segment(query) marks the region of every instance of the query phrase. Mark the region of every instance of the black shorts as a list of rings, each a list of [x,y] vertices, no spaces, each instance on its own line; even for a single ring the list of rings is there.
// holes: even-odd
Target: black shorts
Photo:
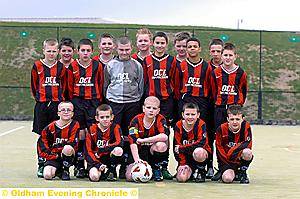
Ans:
[[[122,134],[126,136],[128,136],[128,128],[132,119],[138,114],[140,113],[140,101],[128,103],[117,103],[109,101],[109,104],[112,108],[114,116],[114,122],[120,126],[122,130]]]
[[[48,102],[36,102],[34,109],[33,127],[32,132],[39,134],[41,134],[41,131],[48,125],[52,122],[59,119],[58,114],[57,116],[58,108],[58,104],[61,102],[56,102],[50,101]]]
[[[109,166],[111,162],[110,159],[110,154],[106,154],[108,155],[102,155],[100,158],[101,165],[102,164],[106,164],[104,165]],[[97,164],[94,164],[88,163],[87,166],[87,168],[88,172],[91,168],[96,167],[98,170],[99,168],[95,166]]]
[[[96,113],[96,109],[100,104],[100,100],[96,99],[83,99],[78,97],[74,97],[72,100],[72,102],[74,106],[74,115],[73,119],[79,122],[80,126],[80,129],[84,129],[87,128],[97,121],[95,119]]]
[[[215,106],[214,116],[215,128],[216,129],[224,123],[227,122],[227,106],[225,105],[223,106]]]
[[[164,99],[160,100],[160,114],[161,114],[165,117],[167,121],[167,125],[170,126],[172,123],[173,125],[174,115],[174,101],[173,97],[170,96],[168,99]]]
[[[44,165],[45,166],[52,166],[56,168],[56,169],[60,169],[63,168],[63,162],[61,158],[59,158],[55,160],[47,160]]]
[[[151,146],[147,145],[142,145],[144,146],[138,146],[138,150],[140,159],[141,159],[148,162],[151,166],[152,167],[153,167],[152,162],[153,162],[152,159],[153,161],[153,156],[150,151]],[[134,163],[134,160],[131,152],[128,159],[128,164]]]

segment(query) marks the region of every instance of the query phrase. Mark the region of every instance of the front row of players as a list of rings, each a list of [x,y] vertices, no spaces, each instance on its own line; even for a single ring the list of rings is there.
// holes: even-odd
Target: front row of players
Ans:
[[[168,160],[169,138],[169,129],[165,118],[159,113],[160,109],[160,101],[155,96],[150,96],[145,99],[143,107],[143,113],[139,114],[133,118],[129,127],[129,133],[128,137],[131,151],[131,155],[126,159],[123,154],[123,141],[122,132],[120,126],[113,123],[114,116],[112,113],[112,109],[109,105],[105,104],[100,105],[97,109],[95,118],[97,123],[90,126],[86,138],[84,150],[84,156],[87,163],[88,178],[92,181],[104,180],[113,181],[117,180],[117,175],[116,168],[118,164],[127,164],[126,179],[132,182],[132,167],[136,164],[148,162],[153,170],[153,180],[158,181],[163,181],[163,176],[161,170]],[[243,117],[241,106],[237,105],[231,105],[227,111],[228,115],[227,122],[222,124],[216,131],[216,153],[218,161],[218,172],[213,176],[212,181],[216,181],[221,180],[226,183],[230,183],[234,181],[240,181],[240,183],[250,183],[246,172],[253,158],[252,151],[252,137],[250,125]],[[208,142],[205,122],[199,118],[200,114],[199,107],[193,103],[188,103],[183,106],[182,119],[177,122],[174,131],[173,149],[176,161],[178,162],[177,171],[175,176],[178,182],[185,182],[191,180],[195,182],[204,182],[206,173],[205,166],[206,166],[208,157],[212,152]],[[42,132],[38,142],[38,155],[46,160],[43,174],[45,179],[49,180],[57,176],[64,180],[70,180],[69,167],[74,164],[75,156],[77,150],[79,131],[80,127],[78,121],[72,120],[73,114],[73,104],[69,102],[61,102],[58,107],[58,115],[60,119],[49,124]]]

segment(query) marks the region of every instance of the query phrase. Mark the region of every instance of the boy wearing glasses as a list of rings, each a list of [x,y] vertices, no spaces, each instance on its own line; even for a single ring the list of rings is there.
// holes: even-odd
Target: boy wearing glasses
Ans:
[[[59,103],[65,99],[64,95],[66,87],[66,69],[62,63],[57,61],[58,49],[58,43],[56,39],[48,39],[43,42],[43,49],[44,59],[41,59],[34,62],[31,72],[31,91],[32,95],[36,102],[34,109],[33,129],[32,131],[40,135],[42,130],[51,122],[57,119],[57,107]],[[38,177],[43,177],[43,166],[44,160],[39,157],[38,160]]]
[[[54,121],[44,128],[39,139],[37,143],[37,151],[40,157],[45,158],[45,166],[43,172],[43,176],[45,180],[50,180],[61,173],[61,180],[70,180],[69,167],[73,165],[75,153],[77,149],[77,142],[79,130],[79,123],[72,119],[73,115],[73,104],[70,102],[61,102],[58,106],[58,112],[59,120]]]
[[[80,178],[84,178],[85,176],[83,148],[85,140],[85,136],[88,127],[95,123],[96,108],[100,105],[103,99],[102,91],[103,85],[103,69],[100,63],[96,60],[90,59],[93,51],[93,44],[91,40],[87,39],[81,39],[78,44],[78,51],[79,59],[73,61],[69,68],[68,73],[68,89],[69,95],[71,100],[74,105],[75,110],[74,115],[74,119],[78,121],[80,125],[79,143],[78,145],[76,177]]]
[[[85,158],[88,164],[89,178],[91,181],[95,182],[100,180],[100,177],[109,181],[116,181],[117,177],[116,166],[121,163],[122,159],[123,151],[122,147],[123,141],[121,137],[122,133],[120,126],[117,124],[113,123],[114,116],[112,112],[112,108],[106,104],[101,104],[97,109],[95,119],[98,122],[89,127],[89,133],[87,134],[85,148]],[[104,173],[106,168],[108,169],[106,173]]]

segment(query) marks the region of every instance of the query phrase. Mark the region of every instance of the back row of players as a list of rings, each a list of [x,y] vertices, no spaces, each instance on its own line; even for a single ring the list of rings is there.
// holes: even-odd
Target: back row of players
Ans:
[[[112,35],[105,33],[99,39],[100,54],[92,58],[93,44],[89,39],[80,39],[77,51],[79,59],[73,60],[74,44],[71,39],[65,38],[59,43],[54,39],[49,39],[43,42],[44,59],[39,60],[34,63],[31,74],[31,90],[36,102],[34,113],[33,131],[41,135],[38,144],[39,167],[38,176],[51,180],[62,168],[62,179],[70,179],[69,168],[75,160],[77,177],[85,177],[84,161],[86,159],[90,180],[95,181],[101,179],[116,180],[116,165],[120,163],[119,178],[125,178],[131,163],[146,160],[153,167],[154,180],[159,181],[174,178],[168,170],[169,146],[169,127],[174,126],[174,153],[178,164],[176,177],[178,181],[186,181],[192,177],[196,182],[205,182],[205,177],[232,183],[237,173],[241,183],[249,183],[246,171],[253,157],[251,152],[252,138],[249,123],[243,120],[240,107],[245,103],[247,88],[246,73],[235,62],[237,56],[235,46],[230,43],[223,44],[221,39],[213,39],[209,46],[212,59],[207,63],[200,57],[201,45],[197,38],[192,38],[186,33],[177,34],[174,42],[175,48],[178,53],[176,57],[166,54],[169,39],[164,32],[158,32],[153,36],[147,28],[138,30],[136,37],[138,52],[131,56],[132,46],[128,37],[121,37],[116,42]],[[216,132],[216,140],[219,171],[213,176],[213,168],[212,151]],[[58,51],[62,57],[57,61]],[[155,50],[151,54],[152,44]],[[114,48],[118,56],[114,57]],[[68,100],[72,102],[59,103]],[[57,121],[57,114],[61,118]],[[130,179],[129,173],[126,179]]]

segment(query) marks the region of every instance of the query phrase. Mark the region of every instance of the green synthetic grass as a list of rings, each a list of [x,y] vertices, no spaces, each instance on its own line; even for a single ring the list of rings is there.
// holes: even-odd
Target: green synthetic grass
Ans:
[[[256,198],[299,198],[300,175],[299,171],[300,149],[300,127],[274,126],[252,126],[254,159],[250,166],[248,173],[250,178],[250,184],[246,185],[242,185],[238,183],[230,184],[226,184],[208,181],[202,184],[192,183],[178,183],[175,181],[165,181],[157,183],[151,181],[145,184],[129,183],[124,181],[114,182],[102,182],[92,183],[87,179],[77,179],[71,176],[71,181],[65,182],[58,179],[48,181],[36,177],[36,145],[37,135],[31,132],[31,122],[0,122],[0,165],[1,170],[0,175],[0,188],[36,188],[40,187],[47,188],[93,188],[139,188],[139,198],[189,198]],[[171,150],[169,169],[171,173],[175,173],[176,163]],[[23,126],[24,128],[3,136],[1,134],[11,130]]]

